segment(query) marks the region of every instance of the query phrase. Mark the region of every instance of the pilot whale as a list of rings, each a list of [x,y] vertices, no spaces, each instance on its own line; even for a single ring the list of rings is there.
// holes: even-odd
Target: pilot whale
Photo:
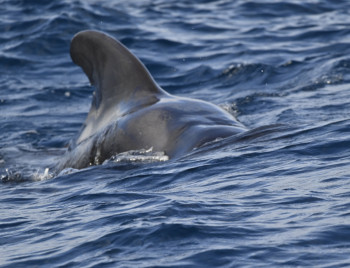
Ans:
[[[85,122],[76,138],[71,142],[65,155],[59,166],[60,170],[69,167],[79,169],[92,165],[99,164],[117,154],[133,150],[152,149],[156,151],[163,152],[170,158],[176,158],[206,143],[219,138],[223,138],[243,132],[247,129],[229,113],[217,106],[205,101],[171,95],[158,86],[149,72],[139,59],[117,40],[102,32],[88,30],[76,34],[71,41],[70,54],[73,62],[82,68],[91,83],[95,88],[91,107]]]

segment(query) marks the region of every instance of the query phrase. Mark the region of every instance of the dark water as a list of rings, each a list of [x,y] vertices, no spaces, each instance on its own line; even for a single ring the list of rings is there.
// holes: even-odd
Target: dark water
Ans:
[[[163,0],[141,1],[26,1],[1,0],[0,19],[0,177],[0,267],[282,267],[346,267],[350,265],[350,3],[346,0],[232,1],[167,1]],[[51,172],[69,141],[79,131],[90,105],[92,89],[82,71],[70,61],[69,44],[73,35],[84,28],[102,30],[117,38],[132,50],[147,66],[160,85],[171,94],[207,100],[220,105],[234,113],[250,130],[247,134],[212,143],[177,160],[163,161],[133,161],[132,157],[120,158],[120,162],[107,164],[53,177]]]

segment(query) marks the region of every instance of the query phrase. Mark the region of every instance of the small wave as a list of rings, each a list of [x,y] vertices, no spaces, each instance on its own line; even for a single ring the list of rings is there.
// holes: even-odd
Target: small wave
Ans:
[[[57,173],[57,177],[67,175],[72,174],[79,171],[78,169],[70,168],[66,168],[64,169],[60,172],[59,173],[58,175]]]
[[[256,17],[258,16],[263,18],[270,17],[282,17],[280,16],[288,17],[295,16],[295,14],[303,14],[307,15],[318,14],[330,11],[330,9],[327,5],[318,3],[285,3],[278,2],[274,3],[273,2],[269,3],[256,1],[249,2],[245,2],[238,7],[241,13],[247,16],[252,16]],[[256,12],[257,9],[260,12]]]

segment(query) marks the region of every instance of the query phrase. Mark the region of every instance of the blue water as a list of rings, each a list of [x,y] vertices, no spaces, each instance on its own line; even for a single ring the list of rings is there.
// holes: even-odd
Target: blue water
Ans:
[[[330,0],[181,1],[156,0],[148,1],[74,1],[2,0],[0,13],[0,267],[303,267],[349,267],[350,260],[350,1]],[[70,41],[74,34],[85,29],[101,30],[117,38],[134,52],[146,65],[158,83],[172,94],[211,101],[232,112],[250,131],[242,135],[211,143],[176,160],[164,161],[133,161],[131,157],[78,171],[69,170],[57,176],[52,172],[68,143],[78,132],[89,110],[92,89],[81,69],[72,63],[69,54]]]

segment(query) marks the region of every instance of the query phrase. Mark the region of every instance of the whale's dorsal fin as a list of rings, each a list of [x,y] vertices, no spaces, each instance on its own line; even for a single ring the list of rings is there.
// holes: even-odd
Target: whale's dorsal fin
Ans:
[[[101,32],[88,30],[81,32],[75,35],[71,42],[70,53],[73,62],[81,67],[90,80],[90,83],[96,87],[92,105],[84,126],[78,139],[78,142],[90,136],[108,124],[117,116],[122,114],[148,103],[157,101],[157,95],[165,93],[156,83],[148,71],[138,58],[133,55],[130,51],[119,42],[111,37]]]
[[[115,103],[120,101],[124,101],[129,98],[148,93],[152,94],[156,94],[162,91],[155,82],[143,64],[124,46],[119,42],[111,37],[101,32],[88,30],[80,32],[74,36],[71,43],[70,52],[73,62],[81,67],[90,80],[90,83],[96,87],[96,104],[97,108],[106,101]]]

